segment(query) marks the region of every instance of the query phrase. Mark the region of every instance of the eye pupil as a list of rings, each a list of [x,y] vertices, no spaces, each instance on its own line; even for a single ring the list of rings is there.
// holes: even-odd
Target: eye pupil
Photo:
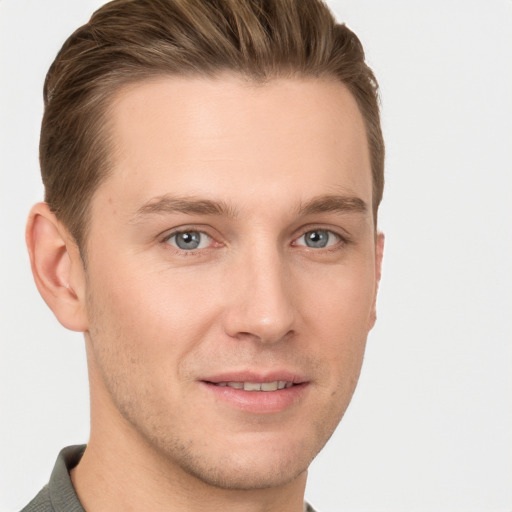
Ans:
[[[323,230],[315,230],[309,232],[305,234],[305,242],[308,247],[319,248],[324,248],[327,244],[329,239],[329,235],[327,231]]]
[[[192,232],[187,232],[179,233],[175,235],[176,245],[181,249],[187,250],[196,249],[200,244],[201,240],[201,236],[199,232],[190,231]]]

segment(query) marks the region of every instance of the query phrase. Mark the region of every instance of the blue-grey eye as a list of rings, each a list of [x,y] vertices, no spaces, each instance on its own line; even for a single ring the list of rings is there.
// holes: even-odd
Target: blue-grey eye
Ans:
[[[303,235],[297,239],[296,245],[302,245],[311,248],[324,248],[336,244],[340,239],[339,235],[336,234],[331,231],[327,230],[319,229],[315,229],[307,232]]]
[[[175,247],[182,250],[191,250],[200,249],[204,248],[208,246],[211,240],[209,236],[202,232],[196,231],[185,231],[174,234],[168,238],[167,242]]]

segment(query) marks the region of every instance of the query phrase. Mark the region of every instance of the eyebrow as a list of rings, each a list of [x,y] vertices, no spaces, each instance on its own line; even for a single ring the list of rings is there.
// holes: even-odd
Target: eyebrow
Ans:
[[[338,213],[355,213],[366,214],[368,211],[368,206],[363,200],[358,197],[353,196],[331,195],[325,195],[313,199],[301,205],[299,209],[299,214],[304,215],[308,215],[331,212]]]
[[[181,213],[193,215],[210,215],[236,217],[236,211],[226,203],[222,201],[214,201],[206,199],[201,199],[193,197],[178,197],[167,195],[153,198],[140,207],[136,213],[136,217],[154,214],[166,214]]]
[[[167,214],[180,213],[194,215],[206,215],[236,217],[238,211],[224,201],[216,201],[205,199],[200,199],[192,196],[178,197],[166,195],[155,198],[151,199],[140,207],[137,211],[135,217],[136,218],[154,214]],[[302,216],[331,212],[338,213],[355,213],[366,214],[368,210],[367,204],[360,197],[337,195],[326,195],[314,198],[300,205],[298,209],[298,214]]]

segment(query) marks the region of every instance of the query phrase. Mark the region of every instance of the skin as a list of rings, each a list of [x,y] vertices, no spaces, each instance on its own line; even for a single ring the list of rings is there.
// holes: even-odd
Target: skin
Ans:
[[[113,101],[111,124],[115,155],[114,171],[94,194],[85,256],[86,267],[66,229],[43,204],[33,207],[26,236],[37,286],[63,326],[85,332],[91,393],[91,437],[85,454],[72,476],[78,495],[88,512],[123,510],[301,511],[308,465],[328,440],[347,408],[359,376],[367,335],[375,321],[375,304],[384,238],[376,233],[371,209],[372,189],[369,154],[363,121],[352,94],[339,82],[316,79],[276,79],[261,86],[227,74],[216,79],[163,78],[126,88]],[[219,398],[202,381],[211,375],[248,370],[261,374],[287,371],[306,383],[298,398],[279,411],[255,412]],[[202,244],[193,251],[177,247],[176,230],[196,233]],[[326,247],[308,247],[304,235],[320,231],[329,238]]]

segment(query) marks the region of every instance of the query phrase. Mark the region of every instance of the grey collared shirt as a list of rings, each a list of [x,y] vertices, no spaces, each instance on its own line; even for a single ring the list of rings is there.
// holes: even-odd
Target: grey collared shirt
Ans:
[[[77,465],[81,458],[85,449],[85,445],[78,445],[64,448],[59,454],[50,478],[49,482],[25,508],[20,512],[85,512],[79,500],[71,481],[69,472]]]
[[[70,471],[78,464],[84,452],[86,445],[67,446],[60,452],[51,475],[49,482],[26,507],[23,508],[21,512],[85,512],[79,500],[72,483],[70,475]],[[305,503],[304,508],[304,512],[316,512],[309,504]]]

